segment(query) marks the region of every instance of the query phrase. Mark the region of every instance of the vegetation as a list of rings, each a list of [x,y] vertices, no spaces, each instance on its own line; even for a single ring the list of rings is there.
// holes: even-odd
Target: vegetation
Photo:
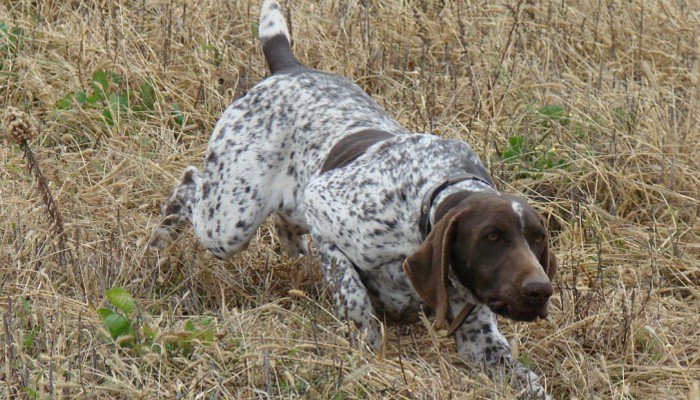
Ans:
[[[336,318],[315,257],[290,259],[280,256],[271,226],[263,226],[247,251],[226,262],[216,261],[197,244],[189,230],[163,253],[145,250],[159,216],[159,207],[186,165],[200,165],[211,130],[224,108],[268,73],[256,37],[259,1],[171,1],[109,2],[90,0],[80,2],[2,2],[0,11],[0,136],[6,139],[0,147],[0,396],[6,398],[514,398],[506,379],[464,368],[453,349],[453,340],[432,328],[430,316],[405,326],[387,325],[383,351],[376,355],[352,342],[348,324]],[[560,265],[549,319],[536,324],[499,321],[518,358],[544,376],[555,398],[700,399],[700,231],[699,116],[698,4],[693,2],[591,1],[326,1],[288,0],[295,51],[307,65],[351,77],[409,129],[466,140],[482,157],[501,189],[526,195],[546,217]]]

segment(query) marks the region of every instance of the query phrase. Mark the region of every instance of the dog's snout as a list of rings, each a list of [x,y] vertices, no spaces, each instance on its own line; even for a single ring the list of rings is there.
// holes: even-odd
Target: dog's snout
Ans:
[[[553,292],[553,288],[550,282],[543,280],[535,280],[531,281],[527,281],[523,282],[522,289],[522,294],[527,301],[540,304],[549,299]]]

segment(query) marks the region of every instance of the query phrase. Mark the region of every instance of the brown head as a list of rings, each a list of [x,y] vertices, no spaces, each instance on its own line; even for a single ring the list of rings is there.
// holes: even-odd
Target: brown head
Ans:
[[[495,313],[515,320],[532,321],[538,317],[545,318],[548,312],[548,301],[553,291],[551,283],[557,268],[555,256],[548,246],[548,234],[543,220],[533,208],[523,200],[512,196],[489,193],[478,193],[467,196],[441,215],[438,207],[438,220],[432,231],[418,249],[405,260],[404,268],[414,288],[423,301],[436,311],[438,324],[445,321],[448,310],[447,285],[450,268],[461,285],[470,290],[479,302],[486,304]]]

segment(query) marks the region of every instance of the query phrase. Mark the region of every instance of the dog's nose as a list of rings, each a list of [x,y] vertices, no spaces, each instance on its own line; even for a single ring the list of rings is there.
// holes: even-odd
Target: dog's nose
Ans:
[[[527,282],[528,281],[523,282],[522,290],[522,294],[526,301],[533,304],[541,304],[547,301],[553,292],[553,288],[550,282],[546,281],[538,280]]]

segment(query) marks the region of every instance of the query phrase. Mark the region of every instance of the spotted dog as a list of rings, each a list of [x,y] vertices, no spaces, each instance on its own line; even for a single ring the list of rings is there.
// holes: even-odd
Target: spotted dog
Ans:
[[[182,224],[189,220],[200,243],[222,260],[244,249],[262,223],[272,214],[282,248],[291,255],[306,253],[304,235],[309,234],[321,257],[325,281],[331,289],[339,315],[356,323],[367,343],[378,349],[382,341],[379,317],[402,318],[419,313],[423,306],[435,312],[437,325],[449,323],[459,353],[466,362],[493,370],[510,370],[527,396],[547,397],[537,376],[512,358],[508,343],[496,326],[494,314],[517,320],[528,321],[546,317],[556,265],[555,256],[549,249],[544,221],[524,199],[498,192],[479,158],[465,142],[406,131],[360,88],[347,79],[305,67],[292,54],[288,31],[278,2],[265,0],[260,14],[259,35],[271,75],[227,108],[212,133],[202,170],[187,166],[180,183],[162,206],[163,220],[154,233],[150,246],[161,250]]]

